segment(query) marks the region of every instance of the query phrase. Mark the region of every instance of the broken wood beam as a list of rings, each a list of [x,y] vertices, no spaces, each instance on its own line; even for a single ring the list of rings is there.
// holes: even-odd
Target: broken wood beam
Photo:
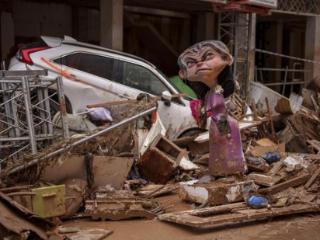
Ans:
[[[320,210],[319,205],[301,204],[296,204],[287,207],[277,208],[267,209],[269,208],[261,209],[242,209],[238,210],[234,209],[231,213],[227,213],[223,212],[220,216],[216,211],[211,211],[212,208],[207,208],[198,210],[194,210],[171,213],[163,214],[157,217],[159,220],[164,221],[171,222],[190,227],[199,230],[215,229],[225,227],[233,226],[245,223],[260,221],[275,218],[273,217],[285,216],[303,213],[319,212]],[[218,207],[224,207],[223,205]]]
[[[271,130],[272,133],[272,137],[274,141],[277,141],[277,139],[274,127],[272,116],[272,112],[269,105],[269,101],[267,97],[265,99],[267,108],[268,110],[268,118],[270,122]]]
[[[269,187],[273,186],[281,180],[281,177],[275,176],[271,176],[263,174],[252,173],[248,175],[248,179],[253,180],[256,184]]]
[[[282,191],[287,189],[291,187],[296,187],[301,185],[307,182],[310,177],[310,174],[303,174],[303,175],[293,178],[289,180],[267,188],[261,189],[257,191],[261,194],[274,194]]]
[[[129,100],[124,100],[112,101],[100,103],[95,104],[87,105],[87,108],[93,108],[102,107],[106,107],[106,108],[111,106],[124,104],[131,103],[136,103],[139,101],[135,99],[127,99]]]
[[[319,176],[320,174],[320,168],[318,168],[311,177],[308,181],[304,186],[305,189],[308,189],[314,182]]]

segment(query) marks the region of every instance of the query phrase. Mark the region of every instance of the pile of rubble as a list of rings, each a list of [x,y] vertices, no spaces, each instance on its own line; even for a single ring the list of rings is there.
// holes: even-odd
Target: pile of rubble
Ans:
[[[100,126],[88,133],[73,132],[69,140],[56,142],[37,154],[9,162],[1,171],[0,208],[1,239],[14,235],[23,239],[103,239],[113,232],[105,229],[81,229],[61,226],[63,221],[80,218],[88,218],[96,221],[144,218],[177,223],[197,229],[213,229],[289,215],[305,213],[320,212],[320,173],[319,136],[318,129],[320,125],[319,109],[300,107],[293,110],[293,97],[289,99],[280,98],[274,105],[266,99],[255,100],[251,105],[252,112],[248,113],[247,104],[237,96],[232,96],[229,105],[230,113],[239,120],[248,170],[246,174],[215,179],[208,174],[208,155],[209,149],[207,132],[188,136],[171,141],[160,133],[155,132],[149,145],[142,147],[138,145],[137,126],[142,124],[138,119],[144,118],[144,124],[149,131],[157,124],[149,115],[156,110],[155,101],[133,101],[108,105],[113,121],[107,124],[96,123],[91,117],[92,124]],[[160,204],[159,197],[169,194],[179,196],[179,201],[189,203],[191,210],[174,212],[167,210],[171,207]]]

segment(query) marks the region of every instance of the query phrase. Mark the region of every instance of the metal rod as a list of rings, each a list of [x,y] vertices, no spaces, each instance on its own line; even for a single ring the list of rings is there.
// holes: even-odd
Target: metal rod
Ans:
[[[91,135],[85,137],[64,147],[54,151],[42,157],[32,160],[24,165],[21,165],[14,168],[10,170],[8,174],[13,174],[31,166],[32,166],[43,160],[53,157],[63,152],[83,143],[103,134],[104,134],[116,128],[124,125],[141,117],[149,114],[157,110],[157,107],[153,107],[151,108],[131,117],[123,120],[111,126]]]
[[[2,137],[0,138],[0,142],[18,141],[24,141],[29,140],[29,137],[27,136],[23,137],[9,137],[11,138]],[[40,135],[36,135],[36,141],[39,141],[46,140],[59,137],[59,135],[46,134],[42,134]]]
[[[48,70],[31,70],[33,71],[27,70],[14,70],[16,71],[9,70],[11,71],[5,70],[1,70],[0,73],[1,76],[6,77],[15,77],[32,76],[37,76],[41,75],[46,76],[48,75]]]
[[[46,114],[47,119],[51,120],[52,118],[50,110],[50,100],[48,92],[48,88],[43,88],[43,92],[45,103],[45,108],[46,112],[47,116]],[[49,134],[53,134],[53,126],[52,122],[51,122],[47,124],[48,132]]]
[[[293,72],[310,72],[310,70],[298,69],[294,69],[278,68],[257,68],[258,71],[279,71],[286,72],[284,71]]]
[[[26,77],[22,77],[22,83],[24,99],[25,103],[25,107],[26,115],[28,126],[29,131],[30,143],[32,154],[36,154],[37,152],[37,147],[35,137],[33,122],[32,113],[32,108],[31,104],[29,88],[28,83],[28,78]]]
[[[285,82],[270,83],[264,83],[265,86],[272,86],[287,85],[301,85],[305,83],[306,82],[300,81],[302,82],[289,82],[283,83]]]
[[[265,50],[259,49],[255,49],[256,52],[258,52],[267,54],[276,56],[290,59],[295,60],[311,63],[316,64],[320,64],[320,61],[315,61],[308,59],[296,57],[283,54],[281,54]]]
[[[288,70],[287,72],[288,69],[288,66],[286,66],[286,70],[284,76],[284,80],[282,86],[283,84],[282,91],[282,96],[283,94],[284,96],[286,87],[287,83]]]

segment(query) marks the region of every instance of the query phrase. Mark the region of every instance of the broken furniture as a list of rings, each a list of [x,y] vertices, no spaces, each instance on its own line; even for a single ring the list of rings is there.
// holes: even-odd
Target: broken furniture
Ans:
[[[144,177],[153,182],[163,184],[167,182],[173,175],[179,164],[182,158],[185,154],[185,150],[181,149],[171,141],[161,135],[158,135],[149,147],[145,152],[140,158],[138,162],[138,166],[141,173]]]

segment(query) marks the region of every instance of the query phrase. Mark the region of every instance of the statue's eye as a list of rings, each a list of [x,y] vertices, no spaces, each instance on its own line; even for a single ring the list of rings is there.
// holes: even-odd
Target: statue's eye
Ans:
[[[192,60],[188,60],[186,63],[187,67],[189,68],[193,67],[196,63],[196,61]]]
[[[214,58],[215,55],[213,54],[215,53],[209,52],[204,56],[204,60],[209,60],[213,58]]]

